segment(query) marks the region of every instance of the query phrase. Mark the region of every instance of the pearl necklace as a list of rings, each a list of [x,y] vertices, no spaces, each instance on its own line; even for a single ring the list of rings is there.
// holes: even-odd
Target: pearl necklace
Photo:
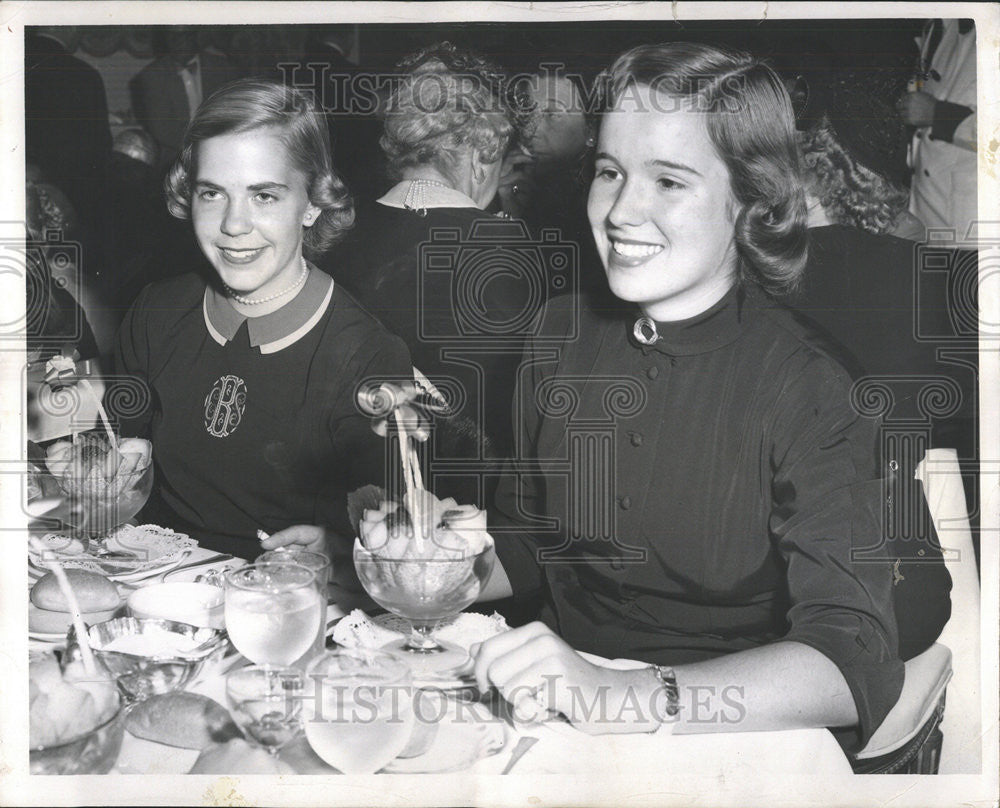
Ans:
[[[227,285],[224,284],[228,296],[237,302],[244,305],[259,305],[276,299],[284,296],[296,290],[304,284],[307,278],[309,269],[303,256],[301,259],[301,272],[295,281],[284,289],[273,294],[260,298],[253,298],[241,295]]]
[[[413,211],[417,213],[421,216],[427,216],[426,197],[426,189],[430,186],[435,186],[450,189],[452,187],[441,181],[426,179],[412,179],[406,193],[403,203],[405,209]]]

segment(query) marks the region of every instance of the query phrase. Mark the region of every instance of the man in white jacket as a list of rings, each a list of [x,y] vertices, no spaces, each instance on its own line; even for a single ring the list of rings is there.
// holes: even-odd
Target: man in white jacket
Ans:
[[[898,107],[905,122],[917,128],[911,145],[910,164],[913,170],[910,211],[929,227],[954,228],[958,239],[966,238],[977,214],[976,53],[976,34],[972,20],[929,20],[917,42],[921,55],[920,70],[911,90],[900,99]]]

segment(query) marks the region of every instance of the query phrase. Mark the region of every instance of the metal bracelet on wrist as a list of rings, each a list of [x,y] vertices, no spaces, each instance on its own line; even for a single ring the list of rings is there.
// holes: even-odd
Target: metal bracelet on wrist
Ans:
[[[673,668],[666,666],[651,665],[650,668],[659,682],[667,697],[666,716],[672,718],[678,715],[680,711],[680,706],[679,689]]]

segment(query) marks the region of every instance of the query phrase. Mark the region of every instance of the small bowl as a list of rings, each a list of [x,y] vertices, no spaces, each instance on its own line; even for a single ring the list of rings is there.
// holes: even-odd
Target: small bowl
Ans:
[[[386,558],[370,551],[358,542],[354,549],[354,564],[362,585],[372,599],[392,613],[410,620],[434,622],[456,615],[475,601],[490,576],[495,559],[494,545],[490,544],[477,553],[458,558]]]
[[[201,628],[185,623],[160,619],[139,619],[132,617],[119,617],[88,627],[88,638],[95,657],[105,666],[127,698],[137,700],[181,689],[199,673],[208,659],[223,655],[228,642],[227,632],[216,629]],[[144,655],[104,649],[117,639],[128,636],[147,635],[154,636],[166,632],[199,644],[197,652],[193,654],[166,651],[162,654]],[[67,652],[79,654],[79,646],[76,640],[75,628],[71,628],[67,638]]]
[[[111,770],[117,761],[123,739],[124,727],[123,717],[126,711],[124,702],[121,699],[113,715],[100,725],[93,729],[57,744],[36,747],[29,750],[29,770],[31,775],[60,775],[105,774]]]
[[[103,535],[133,518],[143,507],[151,495],[154,479],[154,464],[151,453],[129,472],[114,478],[111,483],[100,477],[92,478],[78,476],[82,472],[71,460],[57,473],[49,472],[55,480],[64,500],[64,512],[60,516],[66,524],[80,534]],[[71,451],[76,458],[87,449],[80,443]]]
[[[143,587],[131,593],[127,600],[128,609],[132,616],[141,619],[165,619],[205,628],[224,629],[224,590],[206,583],[188,582],[167,582]]]

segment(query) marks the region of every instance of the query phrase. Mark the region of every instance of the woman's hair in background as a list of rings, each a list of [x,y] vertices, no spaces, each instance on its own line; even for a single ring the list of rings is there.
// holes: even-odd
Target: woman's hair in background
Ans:
[[[647,86],[665,96],[689,103],[694,110],[705,113],[708,132],[716,150],[728,168],[733,194],[741,208],[734,227],[742,280],[753,280],[773,294],[792,292],[801,277],[807,258],[807,212],[792,107],[781,79],[759,59],[742,52],[691,42],[675,42],[656,45],[643,45],[622,54],[598,80],[599,112],[608,111],[634,85]]]
[[[520,137],[529,116],[518,108],[517,100],[509,97],[506,79],[501,69],[478,54],[457,49],[446,41],[422,50],[404,59],[398,66],[406,75],[389,98],[381,146],[386,155],[390,172],[397,176],[407,167],[430,164],[450,178],[458,159],[471,148],[477,150],[483,162],[492,163],[502,159],[509,145]]]
[[[311,257],[322,253],[338,241],[354,223],[354,205],[347,187],[333,170],[328,128],[324,118],[307,95],[279,83],[256,79],[245,79],[225,85],[208,98],[197,110],[186,130],[180,156],[168,173],[164,183],[168,209],[177,218],[190,218],[192,182],[196,175],[197,144],[217,136],[269,128],[284,142],[293,165],[306,175],[309,201],[322,211],[313,225],[305,230],[303,240],[305,252]]]
[[[74,238],[79,222],[77,213],[68,198],[61,190],[41,179],[41,172],[29,164],[26,168],[26,184],[25,188],[26,210],[26,228],[31,239],[44,242],[48,231],[57,230],[66,238]]]
[[[819,201],[829,219],[835,223],[858,228],[878,235],[890,230],[898,218],[908,207],[909,194],[895,185],[879,173],[866,167],[839,141],[828,118],[824,115],[818,123],[799,133],[799,141],[806,170],[806,182],[811,192]]]

